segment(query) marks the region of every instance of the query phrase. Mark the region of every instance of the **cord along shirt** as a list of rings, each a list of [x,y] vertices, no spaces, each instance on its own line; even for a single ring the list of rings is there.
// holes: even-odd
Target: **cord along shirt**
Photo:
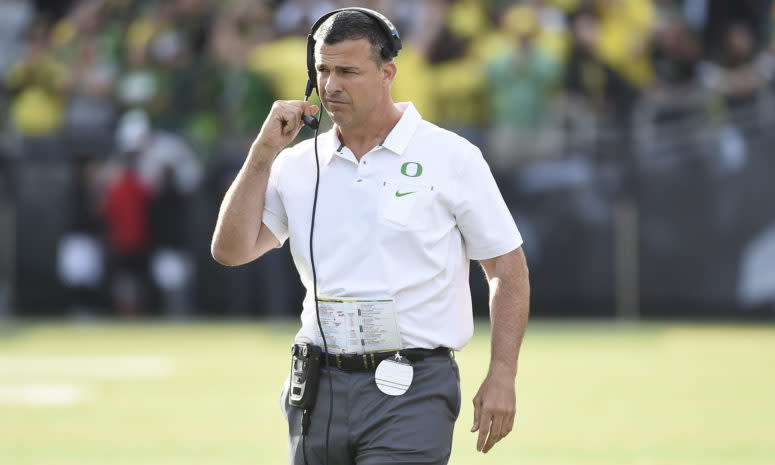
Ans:
[[[333,129],[319,136],[320,179],[313,242],[319,298],[394,299],[402,347],[435,348],[443,345],[459,351],[473,335],[473,317],[469,281],[469,261],[496,257],[521,247],[522,237],[479,149],[460,136],[423,120],[411,103],[398,103],[403,115],[384,141],[363,156],[359,162],[351,151],[341,143]],[[266,194],[263,222],[282,244],[288,239],[295,264],[307,292],[301,316],[302,326],[295,340],[323,345],[317,327],[309,249],[309,241],[316,173],[314,140],[307,140],[280,152],[273,164]]]

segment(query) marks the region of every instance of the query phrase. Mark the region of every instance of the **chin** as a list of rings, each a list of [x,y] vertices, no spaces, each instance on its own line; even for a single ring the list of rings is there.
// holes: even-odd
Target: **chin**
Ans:
[[[337,126],[342,127],[347,127],[349,124],[349,120],[347,120],[343,118],[339,115],[335,113],[328,113],[329,117]]]

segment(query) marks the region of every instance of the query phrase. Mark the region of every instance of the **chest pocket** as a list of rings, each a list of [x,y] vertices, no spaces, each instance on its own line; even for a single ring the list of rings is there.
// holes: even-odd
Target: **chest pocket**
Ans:
[[[432,204],[435,193],[433,186],[420,183],[403,181],[383,180],[381,188],[378,215],[380,222],[403,230],[417,230],[427,228],[431,221]]]

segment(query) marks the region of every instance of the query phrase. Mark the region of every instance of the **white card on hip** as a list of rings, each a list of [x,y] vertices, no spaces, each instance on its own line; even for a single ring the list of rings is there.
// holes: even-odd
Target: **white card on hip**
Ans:
[[[411,385],[413,377],[413,367],[404,359],[397,352],[394,358],[383,360],[377,367],[375,373],[375,382],[379,390],[387,395],[396,396],[402,395],[408,390]]]

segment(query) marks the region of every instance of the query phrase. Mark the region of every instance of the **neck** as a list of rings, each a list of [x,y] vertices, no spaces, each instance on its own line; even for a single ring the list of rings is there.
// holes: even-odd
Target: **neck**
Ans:
[[[388,100],[386,106],[383,110],[372,112],[370,118],[359,125],[343,128],[336,126],[337,134],[341,142],[345,144],[353,153],[359,162],[365,154],[384,140],[401,118],[402,113],[391,100]]]

